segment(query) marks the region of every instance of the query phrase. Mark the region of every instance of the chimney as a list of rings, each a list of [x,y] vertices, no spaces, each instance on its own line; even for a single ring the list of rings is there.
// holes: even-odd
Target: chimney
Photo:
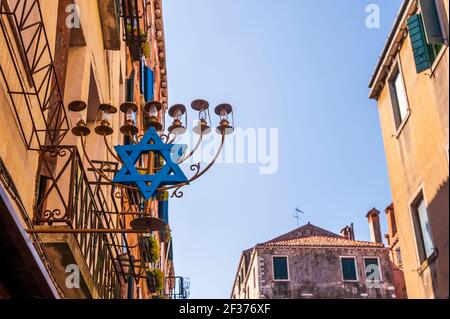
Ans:
[[[371,239],[372,242],[381,243],[383,243],[381,231],[380,220],[379,216],[380,212],[377,209],[373,208],[366,216],[368,219],[370,231]]]
[[[340,234],[341,236],[350,240],[355,240],[354,232],[354,228],[353,223],[349,226],[347,226],[341,230]]]

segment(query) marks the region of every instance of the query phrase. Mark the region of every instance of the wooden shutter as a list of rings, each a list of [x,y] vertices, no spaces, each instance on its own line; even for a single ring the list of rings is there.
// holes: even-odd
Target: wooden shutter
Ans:
[[[133,71],[130,76],[126,81],[126,96],[127,102],[134,102],[134,90],[135,76],[135,72]]]
[[[150,101],[154,99],[154,77],[153,70],[145,65],[144,70],[144,97],[146,102]]]
[[[158,217],[168,224],[169,222],[168,200],[168,192],[163,192],[158,202]]]
[[[413,50],[417,73],[420,73],[430,68],[432,64],[432,58],[431,49],[429,45],[426,40],[421,14],[417,14],[410,17],[407,22],[408,26],[408,29]]]

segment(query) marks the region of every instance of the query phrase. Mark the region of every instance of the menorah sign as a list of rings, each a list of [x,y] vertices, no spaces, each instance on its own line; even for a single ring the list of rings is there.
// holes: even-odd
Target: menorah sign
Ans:
[[[188,151],[186,145],[173,144],[177,137],[187,133],[187,108],[181,104],[176,104],[169,109],[168,113],[173,119],[171,126],[164,132],[165,125],[160,121],[163,105],[156,101],[147,102],[142,108],[131,102],[125,102],[120,107],[120,111],[125,115],[125,123],[119,130],[130,143],[113,147],[109,143],[107,137],[113,134],[112,117],[119,112],[117,108],[108,104],[101,104],[98,108],[97,119],[94,130],[97,135],[102,137],[107,151],[117,162],[121,169],[113,172],[115,177],[107,176],[113,171],[106,166],[98,167],[94,165],[86,146],[86,137],[90,135],[91,131],[86,122],[83,113],[87,107],[85,102],[77,101],[70,103],[69,111],[79,113],[78,122],[72,129],[72,133],[80,138],[83,151],[91,170],[111,185],[123,190],[138,192],[145,201],[141,208],[143,216],[147,213],[152,201],[165,192],[172,191],[171,197],[181,198],[184,194],[181,189],[199,178],[209,171],[219,157],[223,149],[226,136],[234,132],[233,107],[228,104],[222,104],[215,107],[215,112],[221,119],[215,131],[222,137],[220,145],[212,161],[203,170],[200,163],[189,166],[193,175],[188,179],[180,166],[196,154],[202,143],[204,137],[212,132],[211,125],[211,117],[209,111],[209,103],[204,100],[194,100],[191,107],[198,112],[198,124],[191,130],[200,137],[192,150]],[[137,114],[141,110],[143,123],[141,130],[137,127],[136,122]],[[145,226],[151,223],[144,222]]]

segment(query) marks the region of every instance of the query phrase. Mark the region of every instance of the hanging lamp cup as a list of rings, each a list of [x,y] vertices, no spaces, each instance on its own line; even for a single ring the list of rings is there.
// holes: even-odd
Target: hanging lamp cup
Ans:
[[[106,121],[102,121],[100,125],[95,128],[95,132],[97,135],[104,136],[109,136],[113,134],[114,132],[114,130],[110,127],[110,123]]]
[[[120,131],[123,135],[128,136],[134,136],[138,134],[139,130],[136,126],[135,121],[135,115],[138,110],[138,106],[135,103],[131,102],[126,102],[121,104],[120,109],[122,113],[126,114],[126,118],[125,123],[120,129]]]
[[[126,103],[122,103],[120,107],[121,112],[127,114],[130,108],[134,114],[135,113],[138,111],[138,107],[135,103],[131,102],[124,102]]]
[[[187,130],[186,127],[184,127],[182,122],[180,120],[176,119],[175,119],[171,126],[168,129],[169,133],[177,135],[181,135],[185,134]]]
[[[69,111],[74,112],[80,112],[84,111],[87,107],[87,105],[85,102],[81,101],[73,101],[69,103],[68,107]]]
[[[100,104],[99,109],[100,110],[105,113],[112,115],[112,114],[116,114],[118,111],[116,107],[110,104]]]
[[[193,132],[198,135],[207,135],[211,133],[211,127],[210,127],[205,119],[200,119],[200,120],[197,126],[193,128]]]
[[[171,107],[168,112],[170,117],[177,119],[181,121],[183,115],[186,114],[186,107],[182,104],[176,104]]]
[[[83,116],[81,114],[75,127],[71,130],[72,134],[79,137],[83,136],[87,136],[90,135],[91,131],[87,126],[86,122]]]
[[[160,102],[156,101],[150,101],[146,103],[144,107],[144,111],[145,111],[151,115],[156,116],[158,115],[158,111],[159,113],[162,109],[162,105]]]
[[[162,105],[160,102],[156,101],[150,101],[145,104],[144,108],[145,116],[144,114],[145,126],[148,128],[153,127],[157,132],[162,131],[163,127],[158,118],[159,113],[162,109]]]
[[[163,127],[161,123],[159,121],[157,117],[146,114],[144,118],[145,124],[145,126],[148,130],[148,128],[152,127],[158,132],[162,131]]]
[[[210,103],[205,100],[199,99],[195,100],[194,100],[191,105],[192,109],[199,112],[204,112],[208,110],[210,105],[208,104]]]
[[[220,115],[220,123],[216,130],[218,134],[230,135],[234,132],[234,128],[231,124],[229,120],[229,115],[233,114],[233,109],[231,105],[229,104],[220,104],[215,108],[215,112],[219,117]]]
[[[101,104],[99,107],[99,111],[103,112],[102,113],[102,119],[100,125],[95,128],[96,135],[97,134],[101,136],[108,136],[112,135],[114,131],[113,130],[111,126],[111,120],[112,114],[116,114],[117,112],[117,108],[109,104]]]
[[[129,121],[127,120],[125,124],[120,129],[120,131],[123,135],[128,136],[135,136],[139,131],[137,127],[135,125],[134,121]]]
[[[173,118],[174,120],[172,124],[168,129],[169,133],[179,135],[183,135],[187,130],[185,126],[183,125],[182,118],[186,113],[186,107],[182,104],[177,104],[172,106],[169,110],[169,116]]]
[[[220,125],[216,128],[216,132],[221,135],[223,134],[226,135],[231,135],[234,131],[234,130],[233,126],[231,126],[228,120],[221,120]]]
[[[209,114],[209,110],[210,104],[206,100],[198,99],[193,101],[191,105],[192,109],[198,112],[199,112],[199,122],[197,126],[193,128],[193,132],[196,134],[201,135],[208,135],[211,131]]]
[[[134,219],[130,222],[130,225],[133,230],[143,231],[147,231],[152,232],[161,231],[165,229],[166,225],[165,221],[161,219],[153,217],[145,216],[147,217],[141,217]]]

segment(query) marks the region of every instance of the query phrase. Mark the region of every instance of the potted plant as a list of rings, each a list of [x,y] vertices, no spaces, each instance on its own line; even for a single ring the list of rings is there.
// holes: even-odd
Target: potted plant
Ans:
[[[163,272],[159,269],[151,269],[147,270],[147,283],[149,290],[152,294],[157,294],[161,295],[163,293],[164,289],[164,276]]]
[[[142,56],[146,58],[150,58],[150,48],[149,41],[147,41],[147,35],[144,30],[140,32],[140,35],[137,34],[137,29],[136,27],[132,28],[131,26],[127,26],[128,35],[129,34],[133,33],[135,38],[138,38],[141,44],[140,47]],[[127,37],[127,41],[129,45],[130,43],[131,37]]]
[[[160,249],[158,241],[156,240],[154,236],[147,236],[149,237],[144,237],[143,248],[144,252],[147,256],[148,263],[149,262],[155,264],[159,261],[160,253]]]
[[[166,225],[164,229],[160,232],[160,237],[162,242],[169,243],[171,240],[172,239],[171,232],[169,225]]]

